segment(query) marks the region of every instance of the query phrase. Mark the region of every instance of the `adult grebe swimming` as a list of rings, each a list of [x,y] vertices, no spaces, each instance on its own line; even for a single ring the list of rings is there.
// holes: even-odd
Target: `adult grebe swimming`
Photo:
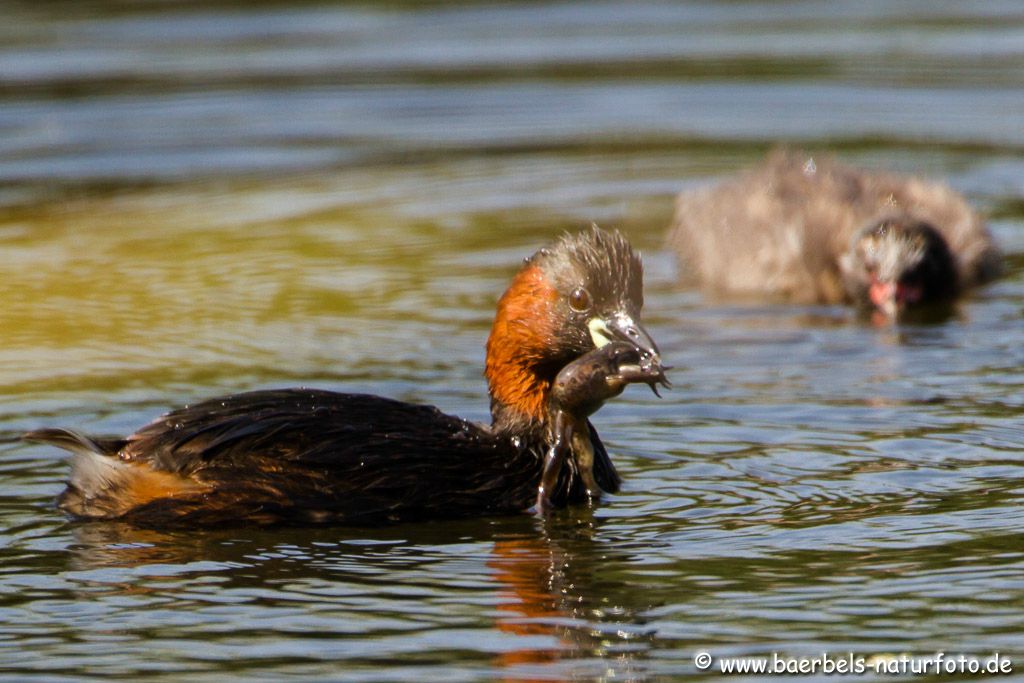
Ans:
[[[640,325],[642,301],[642,260],[622,236],[595,228],[565,237],[527,259],[500,300],[486,349],[486,373],[491,401],[492,423],[489,427],[444,414],[435,408],[375,396],[302,389],[256,391],[209,400],[170,412],[125,438],[96,438],[65,429],[41,429],[25,434],[24,439],[52,444],[74,452],[71,478],[57,504],[78,519],[119,519],[141,526],[194,526],[226,524],[364,523],[517,512],[535,506],[540,512],[617,491],[621,482],[588,416],[630,383],[667,384],[657,346]]]

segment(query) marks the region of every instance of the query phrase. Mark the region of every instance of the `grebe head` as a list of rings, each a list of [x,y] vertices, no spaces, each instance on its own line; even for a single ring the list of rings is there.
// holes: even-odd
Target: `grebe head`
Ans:
[[[589,352],[615,342],[627,343],[637,350],[641,365],[661,371],[658,347],[640,324],[640,313],[643,303],[642,279],[643,271],[640,256],[619,233],[604,231],[595,227],[574,235],[567,235],[527,259],[500,300],[487,346],[486,374],[491,396],[492,415],[496,427],[512,427],[527,422],[542,422],[546,419],[547,402],[552,382],[565,366]]]
[[[931,225],[908,216],[895,216],[873,221],[855,234],[848,253],[840,261],[849,292],[855,300],[882,313],[887,319],[894,320],[904,317],[908,312],[937,304],[948,304],[956,293],[957,278],[953,255],[941,234]]]

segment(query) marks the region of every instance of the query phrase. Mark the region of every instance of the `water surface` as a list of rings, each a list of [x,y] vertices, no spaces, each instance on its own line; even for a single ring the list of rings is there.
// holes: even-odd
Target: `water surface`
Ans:
[[[1024,411],[1024,15],[1013,2],[781,3],[440,4],[111,2],[2,4],[0,51],[0,478],[0,677],[11,680],[69,678],[424,680],[676,679],[695,675],[692,654],[1007,652],[1024,671],[1024,518],[1021,415]],[[51,506],[67,470],[62,453],[11,439],[40,424],[125,434],[172,406],[225,392],[293,384],[379,393],[486,421],[483,346],[497,298],[522,257],[556,235],[592,222],[620,228],[646,252],[646,321],[673,370],[674,389],[659,400],[636,386],[594,419],[626,480],[624,491],[595,509],[570,509],[544,522],[527,516],[379,527],[150,533],[109,524],[69,524]],[[964,302],[943,325],[877,329],[857,322],[842,308],[718,304],[675,286],[675,262],[660,248],[675,192],[751,164],[780,139],[857,163],[944,178],[984,211],[1008,254],[1007,277]]]

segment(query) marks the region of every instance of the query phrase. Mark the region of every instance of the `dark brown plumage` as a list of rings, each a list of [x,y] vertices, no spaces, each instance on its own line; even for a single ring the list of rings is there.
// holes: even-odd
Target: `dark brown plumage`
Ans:
[[[638,324],[642,293],[640,260],[622,237],[594,229],[577,236],[567,236],[528,260],[502,299],[488,343],[487,372],[492,403],[493,425],[478,425],[424,406],[363,394],[345,394],[309,389],[286,389],[251,392],[210,400],[172,411],[125,438],[97,438],[62,429],[40,429],[23,438],[55,445],[75,452],[71,480],[59,500],[60,507],[76,517],[121,520],[145,526],[300,523],[361,523],[515,512],[529,508],[536,499],[545,456],[553,441],[552,412],[571,413],[570,442],[546,492],[545,505],[562,506],[619,489],[618,475],[587,415],[629,383],[665,381],[656,347]],[[574,382],[553,403],[549,397],[556,376],[568,366]]]
[[[912,177],[860,170],[827,158],[814,158],[800,152],[776,151],[759,166],[714,186],[681,193],[668,240],[680,259],[682,278],[719,294],[776,298],[802,303],[852,303],[883,308],[870,296],[872,279],[892,287],[875,290],[895,293],[900,279],[906,276],[914,282],[901,290],[913,295],[915,285],[925,288],[917,301],[889,301],[892,314],[899,308],[949,299],[968,288],[995,278],[1000,269],[1000,255],[982,221],[961,196],[945,185]],[[864,256],[865,238],[876,251],[874,261],[887,264],[888,272],[872,272]],[[881,225],[889,225],[887,239],[876,239]]]

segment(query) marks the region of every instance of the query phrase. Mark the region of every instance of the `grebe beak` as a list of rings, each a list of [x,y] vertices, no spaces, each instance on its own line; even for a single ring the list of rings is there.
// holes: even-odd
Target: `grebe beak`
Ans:
[[[660,359],[660,352],[656,344],[644,328],[627,314],[620,312],[605,318],[593,318],[588,323],[588,328],[596,348],[601,348],[613,341],[623,341],[634,345],[640,351],[642,359]]]
[[[634,346],[639,353],[639,363],[631,368],[620,367],[620,374],[631,382],[643,382],[648,384],[656,395],[660,396],[657,385],[667,388],[671,386],[665,374],[669,368],[662,365],[659,349],[653,339],[642,326],[625,313],[619,312],[608,317],[591,319],[588,324],[595,347],[599,349],[614,341],[625,342]]]

